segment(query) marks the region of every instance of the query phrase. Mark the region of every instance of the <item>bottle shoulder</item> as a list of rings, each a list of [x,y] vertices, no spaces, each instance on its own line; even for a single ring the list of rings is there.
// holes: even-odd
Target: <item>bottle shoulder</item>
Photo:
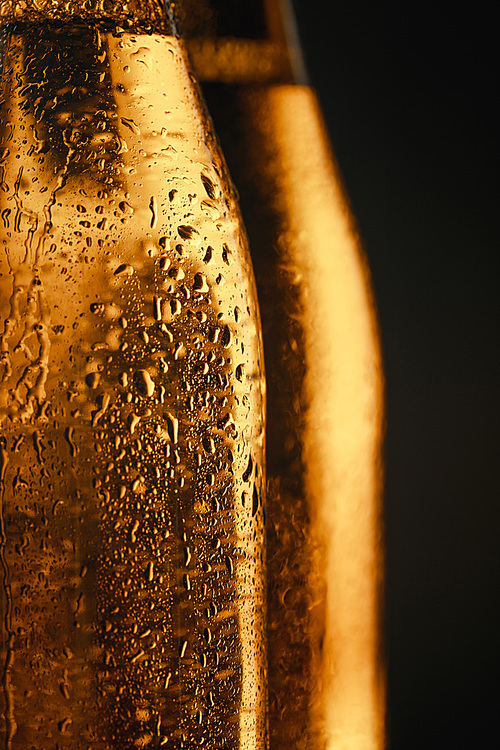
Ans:
[[[1,0],[0,5],[0,25],[9,24],[28,24],[45,22],[62,23],[92,23],[106,27],[139,31],[154,31],[158,33],[175,33],[171,2],[162,2],[162,0],[133,0],[125,4],[116,0],[88,0],[84,3],[74,0],[47,0],[40,2],[36,0]]]

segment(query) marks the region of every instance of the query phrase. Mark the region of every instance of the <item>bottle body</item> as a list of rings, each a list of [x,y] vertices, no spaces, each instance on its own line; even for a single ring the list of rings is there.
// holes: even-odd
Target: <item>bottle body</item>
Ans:
[[[269,728],[271,749],[344,747],[377,750],[385,746],[385,674],[382,639],[383,563],[382,484],[383,469],[384,383],[378,324],[367,261],[314,91],[309,86],[290,0],[268,0],[238,6],[229,20],[224,0],[181,0],[191,56],[240,196],[241,207],[252,247],[264,336],[268,401],[267,462],[268,492],[267,534],[269,701]],[[200,9],[193,23],[192,8]],[[203,12],[208,4],[213,14]]]
[[[258,314],[244,235],[221,160],[211,139],[177,39],[164,34],[126,32],[110,25],[44,22],[10,28],[3,68],[0,319],[1,523],[3,730],[7,747],[121,748],[154,747],[260,748],[265,746],[263,527],[263,381]]]

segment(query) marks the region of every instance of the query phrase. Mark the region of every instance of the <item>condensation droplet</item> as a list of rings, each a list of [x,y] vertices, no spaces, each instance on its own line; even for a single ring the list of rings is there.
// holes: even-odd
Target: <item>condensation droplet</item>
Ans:
[[[132,265],[128,264],[120,264],[114,272],[115,277],[116,276],[130,276],[134,274],[134,269]]]
[[[140,135],[141,133],[140,129],[137,125],[132,119],[121,117],[121,123],[131,130],[131,132],[135,134],[136,135]]]
[[[134,413],[132,413],[129,417],[129,429],[131,434],[135,433],[136,428],[140,422],[141,419],[142,418]]]
[[[209,288],[208,284],[204,275],[200,273],[196,273],[194,276],[193,285],[193,291],[204,293],[208,292]]]
[[[201,180],[207,194],[209,198],[213,200],[216,198],[216,194],[215,187],[213,183],[209,177],[204,174],[201,174]]]
[[[153,229],[155,228],[157,223],[158,211],[157,200],[156,196],[151,196],[149,203],[149,206],[151,213],[150,227]]]
[[[146,370],[138,370],[134,375],[134,381],[139,391],[146,395],[148,397],[152,397],[155,391],[155,384],[151,377],[150,373]]]
[[[221,344],[222,344],[224,348],[229,348],[231,344],[232,338],[232,333],[228,325],[226,325],[223,330],[221,338]]]
[[[252,516],[255,516],[257,512],[259,505],[259,495],[256,486],[254,486],[252,498]]]
[[[136,534],[139,528],[140,524],[139,520],[137,519],[136,519],[131,530],[131,535],[130,533],[132,543],[134,543],[138,540]]]
[[[169,412],[166,416],[167,425],[167,429],[169,437],[172,443],[176,444],[178,440],[178,419]]]
[[[185,240],[191,240],[194,235],[198,233],[196,229],[190,226],[186,225],[180,225],[177,227],[177,231],[180,237]]]
[[[96,389],[99,385],[101,380],[101,375],[97,372],[91,372],[86,376],[85,381],[88,387],[92,389]]]

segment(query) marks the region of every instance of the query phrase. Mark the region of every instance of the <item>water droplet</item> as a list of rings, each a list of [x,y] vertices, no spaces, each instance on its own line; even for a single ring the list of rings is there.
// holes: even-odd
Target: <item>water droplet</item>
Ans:
[[[121,123],[131,130],[132,133],[139,136],[141,133],[140,129],[135,122],[131,119],[122,117],[121,119]]]
[[[155,389],[155,384],[147,370],[139,370],[134,373],[134,382],[139,391],[148,397],[152,397],[154,393]]]
[[[206,279],[204,275],[200,273],[196,273],[194,276],[193,286],[193,290],[200,293],[204,293],[209,291],[209,287],[207,283]]]
[[[132,435],[135,431],[137,426],[140,423],[141,417],[137,415],[133,413],[129,415],[128,424],[129,422],[129,430]]]
[[[181,305],[180,301],[176,299],[172,299],[171,301],[170,299],[170,307],[172,315],[178,315],[181,311]]]
[[[139,528],[140,524],[139,520],[137,518],[134,522],[131,532],[131,540],[134,544],[137,540],[137,538],[136,534]]]
[[[257,512],[259,505],[259,494],[258,494],[256,486],[254,486],[252,498],[252,516],[255,516]]]
[[[72,719],[68,717],[58,722],[58,728],[61,734],[65,734],[67,729],[72,722]]]
[[[67,427],[64,434],[65,438],[68,443],[70,447],[70,453],[73,458],[77,454],[78,450],[77,446],[74,440],[74,427],[70,426],[72,427]]]
[[[167,431],[170,439],[172,443],[176,444],[178,440],[178,419],[170,413],[166,414],[167,427]]]
[[[214,441],[212,437],[203,437],[202,443],[203,443],[204,450],[211,454],[215,453],[215,445]]]
[[[247,467],[245,471],[242,476],[242,478],[245,483],[248,482],[252,473],[253,467],[253,463],[252,456],[250,456],[249,459]]]
[[[61,693],[65,699],[69,699],[70,697],[69,688],[67,682],[62,682],[64,683],[60,683],[59,687]]]
[[[152,53],[149,47],[142,46],[131,54],[130,57],[131,61],[144,65],[148,68],[151,68],[152,64]]]
[[[130,276],[134,274],[134,267],[129,264],[120,264],[114,272],[115,277],[116,276]]]
[[[160,297],[154,297],[153,303],[154,307],[154,317],[157,322],[161,321],[162,317],[162,298]]]
[[[227,265],[229,265],[232,260],[232,254],[227,244],[223,244],[222,254],[222,258],[223,262]]]
[[[231,344],[232,338],[232,333],[228,325],[226,325],[223,330],[221,338],[221,344],[222,344],[224,348],[228,348]]]
[[[92,389],[96,389],[100,383],[101,377],[100,373],[96,372],[91,372],[86,376],[85,381],[88,387]]]
[[[156,226],[157,222],[157,214],[158,210],[157,205],[157,200],[156,196],[151,196],[149,203],[149,207],[152,214],[150,222],[150,226],[153,230]]]
[[[189,240],[196,234],[198,234],[197,230],[190,226],[186,225],[181,225],[177,227],[177,231],[180,237],[185,240]]]
[[[213,183],[209,177],[204,174],[201,174],[201,180],[207,194],[209,198],[213,200],[216,198],[216,194],[215,187]]]
[[[130,215],[134,213],[134,210],[127,201],[120,201],[119,206],[120,210],[124,213]]]

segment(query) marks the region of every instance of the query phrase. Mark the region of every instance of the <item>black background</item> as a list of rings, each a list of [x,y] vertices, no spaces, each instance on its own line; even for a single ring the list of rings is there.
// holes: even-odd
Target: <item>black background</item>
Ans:
[[[496,68],[497,24],[489,4],[416,3],[294,0],[311,84],[317,89],[343,177],[355,211],[371,267],[381,323],[387,383],[387,412],[385,517],[387,549],[386,629],[389,687],[389,733],[391,750],[430,748],[487,748],[497,746],[500,714],[500,509],[498,441],[499,411],[499,313],[498,294],[500,231],[498,212],[498,76]]]

